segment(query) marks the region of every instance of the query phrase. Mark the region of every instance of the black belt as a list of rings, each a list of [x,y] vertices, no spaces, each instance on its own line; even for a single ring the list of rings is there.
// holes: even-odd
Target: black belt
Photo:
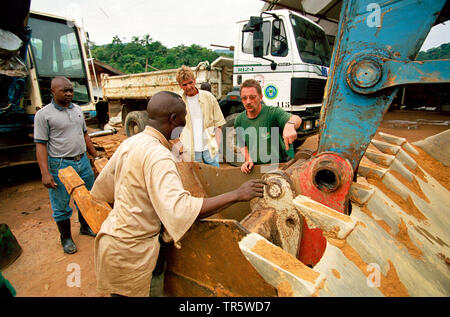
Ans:
[[[76,155],[78,156],[70,157],[63,157],[63,159],[77,161],[81,160],[84,154],[83,152],[82,154]]]

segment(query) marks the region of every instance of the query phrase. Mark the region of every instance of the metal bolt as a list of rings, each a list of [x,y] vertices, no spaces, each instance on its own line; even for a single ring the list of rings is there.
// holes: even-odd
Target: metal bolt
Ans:
[[[378,83],[381,77],[382,71],[381,66],[376,61],[365,59],[358,62],[352,66],[351,71],[351,78],[353,83],[357,86],[363,88],[368,88],[373,86]]]
[[[274,180],[270,182],[269,183],[267,186],[267,191],[268,195],[272,198],[279,198],[282,194],[282,185],[276,180]]]

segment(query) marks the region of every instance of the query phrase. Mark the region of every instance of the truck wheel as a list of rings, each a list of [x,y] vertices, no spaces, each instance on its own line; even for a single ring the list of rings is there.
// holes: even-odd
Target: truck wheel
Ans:
[[[234,128],[234,121],[238,114],[234,114],[227,117],[227,122],[222,128],[222,145],[219,153],[222,155],[222,160],[227,163],[233,166],[241,166],[244,161],[245,161],[244,157],[236,146],[236,132]]]
[[[146,111],[132,111],[127,114],[125,121],[125,132],[128,137],[132,136],[141,132],[144,130],[146,125],[148,125],[149,121],[148,115]]]

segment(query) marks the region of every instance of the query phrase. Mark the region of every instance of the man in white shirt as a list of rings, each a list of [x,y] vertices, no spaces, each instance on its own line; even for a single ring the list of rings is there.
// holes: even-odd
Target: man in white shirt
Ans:
[[[226,123],[218,103],[214,95],[207,91],[197,89],[196,84],[195,75],[189,67],[183,66],[177,71],[177,81],[180,87],[183,91],[182,98],[187,106],[186,125],[180,136],[180,140],[183,146],[184,154],[188,156],[188,159],[219,167],[218,151],[222,135],[221,126]]]

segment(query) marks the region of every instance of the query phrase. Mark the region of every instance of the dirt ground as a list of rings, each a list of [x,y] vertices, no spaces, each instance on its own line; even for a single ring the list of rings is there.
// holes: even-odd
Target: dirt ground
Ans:
[[[39,168],[35,165],[30,165],[0,170],[0,174],[2,181],[0,185],[0,223],[7,223],[23,250],[19,258],[7,268],[3,269],[2,273],[11,283],[16,290],[18,297],[92,297],[107,296],[97,292],[93,256],[94,238],[79,234],[79,224],[76,212],[72,215],[72,235],[78,250],[77,254],[65,255],[60,244],[59,235],[56,225],[51,216],[51,209],[47,190],[41,183]],[[387,113],[379,130],[388,133],[403,137],[412,142],[428,137],[448,129],[450,124],[450,115],[420,111],[396,111]],[[315,149],[317,145],[317,135],[308,139],[301,148]]]

